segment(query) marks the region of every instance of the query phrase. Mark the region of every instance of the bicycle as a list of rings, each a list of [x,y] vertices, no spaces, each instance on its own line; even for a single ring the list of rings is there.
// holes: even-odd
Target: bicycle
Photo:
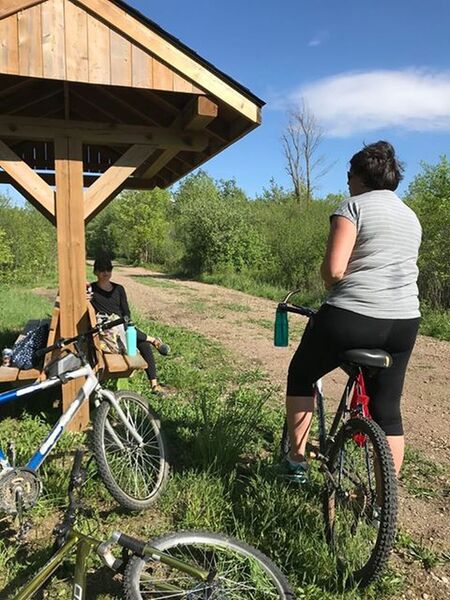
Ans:
[[[136,393],[125,390],[115,392],[102,388],[82,346],[100,332],[124,323],[124,318],[104,322],[75,337],[60,339],[52,345],[38,351],[40,357],[57,349],[63,353],[46,366],[47,379],[19,389],[0,393],[0,405],[58,386],[79,378],[86,378],[83,385],[67,409],[58,420],[38,449],[24,466],[16,467],[16,450],[13,442],[9,442],[6,454],[0,448],[0,512],[18,516],[22,528],[24,511],[33,507],[37,502],[42,490],[42,484],[37,471],[46,459],[81,405],[91,397],[95,408],[92,436],[92,449],[101,479],[112,496],[123,507],[130,510],[142,510],[147,508],[158,498],[167,479],[168,469],[166,446],[157,416],[149,406],[147,401]]]
[[[367,397],[360,401],[354,391],[356,386],[364,385],[364,377],[369,377],[381,369],[388,368],[392,363],[392,357],[383,350],[353,349],[342,353],[340,367],[349,375],[340,401],[328,432],[326,425],[323,389],[321,379],[316,382],[314,388],[315,408],[318,425],[318,444],[309,443],[306,450],[309,457],[318,460],[320,470],[324,475],[323,508],[326,538],[336,558],[339,573],[352,584],[356,583],[363,587],[367,586],[379,576],[386,565],[395,540],[397,511],[397,481],[391,451],[384,432],[370,417]],[[295,313],[314,319],[316,310],[294,304],[289,299],[300,290],[293,290],[277,306],[275,337],[276,345],[287,345],[287,313]],[[286,456],[290,449],[286,420],[280,445],[282,455]]]
[[[55,547],[53,555],[34,576],[11,600],[27,600],[43,588],[68,555],[77,550],[71,597],[75,600],[88,600],[88,589],[86,584],[87,562],[91,554],[95,553],[108,568],[123,575],[123,597],[127,600],[142,600],[148,598],[179,600],[214,600],[218,599],[263,600],[277,598],[284,600],[295,600],[295,596],[283,574],[270,560],[254,548],[230,537],[204,532],[187,532],[170,534],[147,542],[136,539],[120,532],[114,532],[105,542],[80,531],[74,526],[78,516],[82,511],[81,492],[86,473],[82,466],[82,450],[75,453],[74,463],[69,480],[69,504],[63,519],[55,528]],[[114,555],[113,549],[116,545],[122,549],[120,558]]]

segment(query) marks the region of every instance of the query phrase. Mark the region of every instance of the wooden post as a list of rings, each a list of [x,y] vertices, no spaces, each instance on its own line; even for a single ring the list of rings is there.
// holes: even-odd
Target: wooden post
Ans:
[[[69,138],[55,138],[55,174],[56,190],[55,207],[57,230],[58,262],[59,270],[60,320],[60,330],[63,337],[73,336],[79,331],[85,330],[88,326],[86,292],[85,286],[86,278],[85,269],[86,261],[84,215],[83,166],[82,145],[81,141]],[[87,426],[89,419],[89,407],[87,401],[72,421],[70,429],[76,431],[83,429]],[[67,383],[63,387],[63,411],[65,411],[83,382],[81,380]]]

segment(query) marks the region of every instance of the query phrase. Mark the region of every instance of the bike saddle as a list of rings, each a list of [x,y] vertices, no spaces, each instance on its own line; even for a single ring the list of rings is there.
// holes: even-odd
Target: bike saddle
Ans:
[[[365,367],[386,368],[391,366],[393,361],[391,355],[383,350],[377,349],[352,349],[341,353],[340,357],[344,363],[356,365]]]

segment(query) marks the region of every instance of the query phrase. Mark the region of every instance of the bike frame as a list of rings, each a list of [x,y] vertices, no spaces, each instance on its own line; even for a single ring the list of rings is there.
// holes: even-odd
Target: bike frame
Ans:
[[[86,584],[87,566],[88,559],[93,549],[105,564],[114,571],[122,566],[122,562],[115,559],[111,551],[111,546],[117,543],[121,536],[120,532],[114,532],[109,540],[105,542],[101,542],[97,539],[71,528],[63,545],[21,590],[12,600],[29,600],[35,592],[41,589],[49,578],[53,574],[75,547],[77,548],[71,600],[88,600]],[[156,562],[160,562],[196,578],[200,581],[207,582],[212,573],[199,567],[179,560],[163,553],[149,544],[145,544],[142,554]],[[161,584],[157,589],[167,592],[172,592],[176,595],[183,593],[183,590],[169,584]],[[142,574],[144,580],[146,574]],[[149,580],[152,575],[148,575]]]
[[[0,405],[65,383],[83,377],[87,379],[69,406],[51,430],[39,448],[26,464],[26,468],[37,471],[50,453],[84,401],[88,399],[94,391],[96,392],[95,405],[98,406],[102,400],[107,400],[115,409],[119,417],[139,444],[143,442],[142,438],[124,414],[113,392],[106,390],[102,388],[92,367],[87,363],[80,368],[29,386],[0,394]],[[13,468],[4,452],[0,448],[0,473]],[[113,428],[107,423],[108,430],[119,448],[123,449],[123,445],[114,432]]]
[[[350,371],[340,402],[336,411],[329,431],[326,431],[324,398],[322,385],[322,381],[318,380],[315,385],[315,391],[316,411],[318,419],[319,439],[319,445],[320,453],[326,457],[333,443],[340,424],[345,415],[349,410],[349,405],[350,395],[356,380],[358,372]]]

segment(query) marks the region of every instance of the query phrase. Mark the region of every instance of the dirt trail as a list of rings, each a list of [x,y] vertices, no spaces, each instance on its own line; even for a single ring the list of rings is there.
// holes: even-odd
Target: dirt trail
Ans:
[[[217,286],[186,280],[170,279],[161,274],[140,268],[123,267],[115,269],[114,280],[125,286],[131,303],[142,313],[162,323],[178,326],[198,332],[218,342],[228,349],[247,367],[259,367],[267,373],[273,383],[280,386],[280,403],[282,399],[288,363],[296,345],[295,339],[288,348],[274,348],[272,341],[272,325],[274,314],[274,302]],[[438,485],[450,492],[450,424],[450,343],[423,336],[419,336],[409,367],[403,398],[403,414],[408,443],[430,461],[443,465],[446,471]],[[424,547],[450,554],[450,514],[448,499],[444,494],[424,499],[410,496],[401,486],[400,524],[402,528],[415,536]],[[443,574],[445,567],[436,568],[443,578],[416,568],[408,573],[408,581],[413,582],[413,591],[404,598],[427,598],[437,600],[450,598],[450,573]],[[336,371],[326,377],[324,383],[326,397],[336,400],[341,392],[345,377]],[[139,276],[150,278],[151,285],[139,282]]]

